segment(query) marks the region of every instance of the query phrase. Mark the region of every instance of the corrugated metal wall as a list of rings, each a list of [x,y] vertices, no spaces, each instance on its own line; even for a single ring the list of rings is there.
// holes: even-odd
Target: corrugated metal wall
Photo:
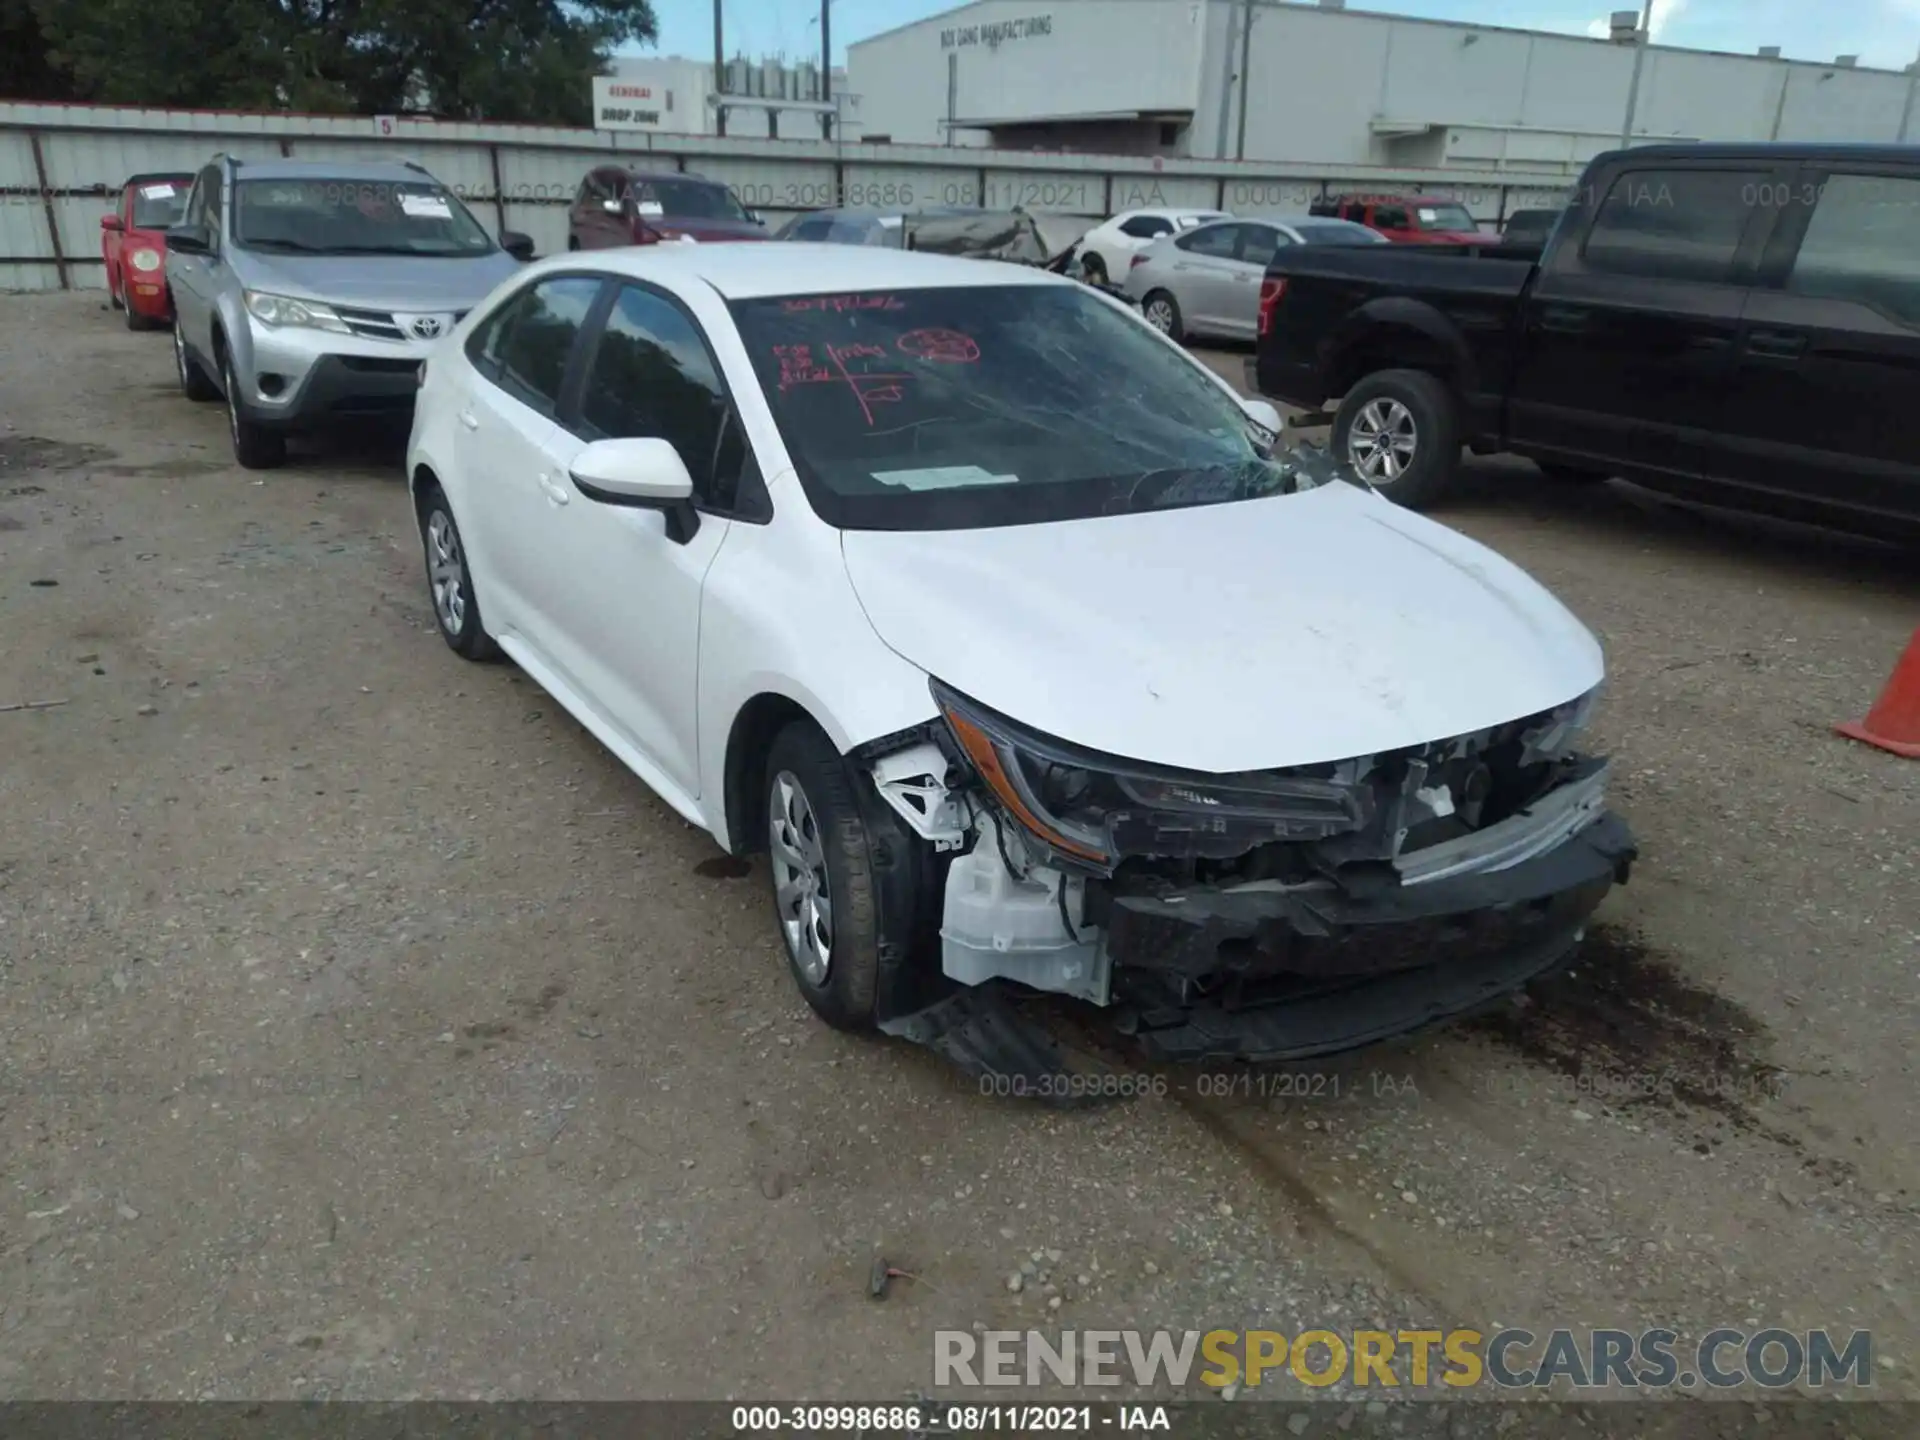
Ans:
[[[390,139],[380,136],[373,119],[0,104],[0,290],[103,286],[99,223],[127,176],[142,171],[194,171],[217,151],[258,159],[416,160],[469,202],[484,222],[529,233],[542,254],[565,248],[567,207],[584,172],[614,154],[660,167],[695,170],[730,185],[744,203],[775,219],[802,210],[845,204],[912,207],[978,204],[1096,217],[1143,205],[1219,206],[1246,212],[1303,210],[1321,192],[1406,188],[1457,195],[1483,222],[1494,222],[1513,209],[1556,203],[1554,190],[1460,170],[1328,170],[1306,165],[1250,164],[907,146],[610,134],[588,130],[400,121]]]

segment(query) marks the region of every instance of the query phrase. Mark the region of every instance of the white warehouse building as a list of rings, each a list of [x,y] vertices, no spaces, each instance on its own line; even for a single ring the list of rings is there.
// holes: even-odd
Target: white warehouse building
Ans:
[[[1594,154],[1618,144],[1635,68],[1635,12],[1616,14],[1612,40],[1347,10],[1338,0],[981,0],[850,46],[847,84],[859,101],[860,140],[1068,150],[1338,166],[1455,167],[1567,176]],[[1633,114],[1636,141],[1920,140],[1915,94],[1920,73],[1865,69],[1850,55],[1823,63],[1681,49],[1648,45]]]

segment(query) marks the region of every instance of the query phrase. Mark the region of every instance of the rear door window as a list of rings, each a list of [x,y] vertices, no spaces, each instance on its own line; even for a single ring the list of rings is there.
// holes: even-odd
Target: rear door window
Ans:
[[[477,368],[509,395],[542,414],[554,416],[580,329],[600,292],[600,279],[578,275],[559,277],[536,284],[509,303],[487,321],[470,337],[468,351]]]
[[[1254,223],[1240,225],[1241,235],[1238,258],[1244,262],[1262,267],[1269,263],[1278,249],[1293,243],[1290,237],[1273,226]]]
[[[1834,173],[1822,187],[1786,283],[1787,292],[1812,298],[1855,301],[1906,325],[1920,329],[1920,178]]]
[[[1177,247],[1197,255],[1226,259],[1233,258],[1241,228],[1239,224],[1215,224],[1184,233],[1173,242]]]
[[[1630,170],[1616,177],[1594,219],[1581,253],[1588,270],[1652,278],[1714,283],[1730,282],[1740,245],[1768,172],[1753,170]]]
[[[1142,239],[1152,239],[1172,232],[1175,228],[1171,221],[1159,216],[1137,216],[1125,222],[1119,227],[1121,231],[1131,237]]]

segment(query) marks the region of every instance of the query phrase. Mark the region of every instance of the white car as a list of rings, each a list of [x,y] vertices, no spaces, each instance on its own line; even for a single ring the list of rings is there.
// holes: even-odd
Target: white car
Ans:
[[[632,248],[554,257],[529,267],[472,312],[424,366],[408,460],[434,611],[449,646],[476,661],[503,651],[680,813],[732,853],[767,852],[774,913],[800,992],[829,1023],[930,1039],[986,1068],[1011,1065],[984,1015],[1009,982],[1106,1006],[1157,1055],[1289,1056],[1339,1050],[1478,1004],[1561,960],[1633,856],[1631,835],[1605,807],[1606,765],[1575,748],[1604,669],[1598,643],[1547,591],[1493,552],[1354,483],[1271,454],[1280,418],[1266,402],[1248,402],[1118,301],[1033,267],[865,248],[795,244]]]
[[[1089,230],[1076,244],[1074,260],[1084,277],[1093,283],[1119,285],[1126,279],[1133,255],[1162,237],[1228,217],[1227,212],[1209,209],[1150,208],[1123,211]]]

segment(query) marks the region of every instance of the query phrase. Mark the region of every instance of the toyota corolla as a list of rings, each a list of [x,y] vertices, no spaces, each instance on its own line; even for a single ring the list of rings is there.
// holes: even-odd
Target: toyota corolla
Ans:
[[[473,661],[506,654],[690,822],[734,854],[764,853],[773,913],[800,993],[832,1025],[912,1035],[992,1067],[1000,997],[1055,991],[1102,1008],[1153,1057],[1295,1058],[1357,1046],[1471,1009],[1562,963],[1635,855],[1628,827],[1606,807],[1607,762],[1581,748],[1604,668],[1595,637],[1539,584],[1494,552],[1279,444],[1280,422],[1107,296],[1032,268],[909,253],[801,245],[630,249],[552,258],[507,282],[433,351],[424,369],[408,461],[434,611],[448,645]]]

